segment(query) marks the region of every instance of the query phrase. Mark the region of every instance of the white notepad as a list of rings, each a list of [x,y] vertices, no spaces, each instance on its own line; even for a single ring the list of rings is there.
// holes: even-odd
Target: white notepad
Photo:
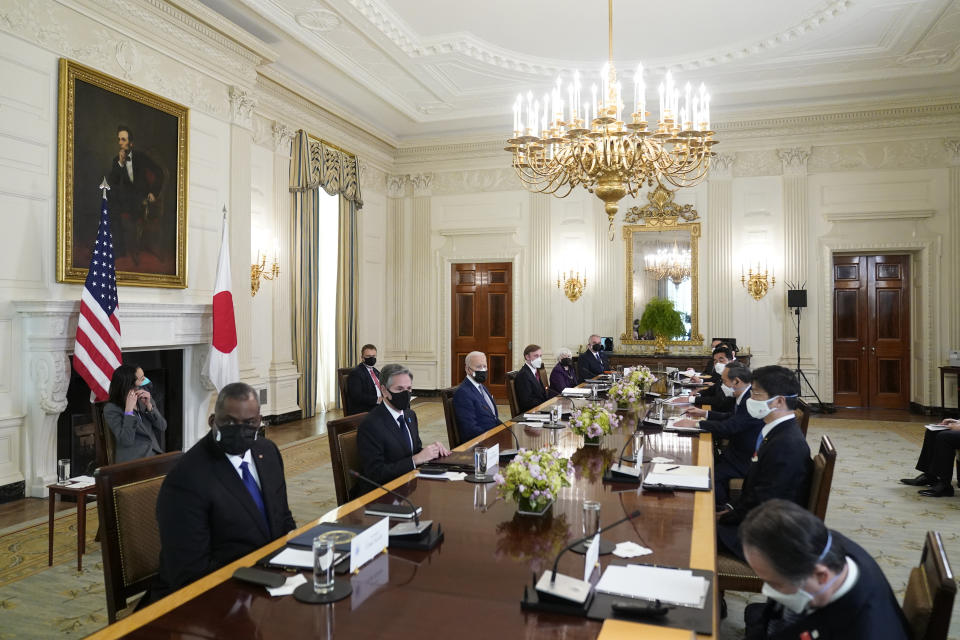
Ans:
[[[644,485],[650,485],[686,489],[709,489],[710,484],[710,469],[706,466],[680,465],[665,463],[659,463],[654,465],[652,470],[646,476]]]
[[[663,603],[703,609],[710,583],[703,577],[694,575],[691,570],[663,568],[645,565],[610,565],[606,569],[595,587],[596,592],[651,601],[659,600]]]

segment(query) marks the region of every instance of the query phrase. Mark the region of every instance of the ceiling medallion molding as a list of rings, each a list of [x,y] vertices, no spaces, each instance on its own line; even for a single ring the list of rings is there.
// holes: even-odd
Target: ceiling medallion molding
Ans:
[[[296,23],[309,30],[322,33],[330,32],[340,27],[342,23],[340,16],[331,11],[323,9],[316,9],[295,14]]]
[[[641,223],[648,227],[675,227],[679,221],[692,222],[699,219],[699,215],[692,204],[679,205],[674,200],[676,192],[658,184],[656,188],[651,190],[647,194],[648,204],[642,207],[636,206],[630,208],[625,215],[624,224],[636,224]]]
[[[348,0],[349,4],[363,16],[392,43],[411,58],[458,54],[482,63],[513,71],[536,75],[553,76],[564,70],[587,66],[592,62],[571,60],[559,64],[533,56],[526,56],[463,33],[446,34],[427,40],[414,31],[382,0]],[[758,54],[767,52],[785,43],[807,35],[845,12],[855,4],[854,0],[831,0],[826,6],[813,15],[778,33],[736,48],[718,49],[696,57],[652,65],[647,68],[662,73],[668,70],[696,70],[740,60]],[[625,62],[625,68],[636,66],[636,61]]]

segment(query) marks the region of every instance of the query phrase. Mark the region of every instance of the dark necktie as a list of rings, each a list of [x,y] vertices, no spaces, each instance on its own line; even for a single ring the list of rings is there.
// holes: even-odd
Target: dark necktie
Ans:
[[[240,465],[242,481],[262,516],[269,532],[270,528],[266,513],[261,491],[249,469],[248,463],[244,460]]]
[[[409,445],[409,450],[412,452],[413,445],[412,440],[412,436],[406,423],[405,418],[402,412],[398,417],[398,424],[402,434],[406,434]]]

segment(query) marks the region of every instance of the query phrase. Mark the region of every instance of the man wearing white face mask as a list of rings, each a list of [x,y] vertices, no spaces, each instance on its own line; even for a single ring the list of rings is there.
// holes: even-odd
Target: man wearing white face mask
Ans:
[[[727,412],[733,412],[735,407],[732,398],[725,395],[720,387],[721,377],[726,365],[736,361],[733,351],[727,344],[721,344],[716,347],[713,352],[714,363],[711,381],[707,382],[710,386],[703,389],[699,395],[695,397],[693,401],[696,406],[710,405],[712,409]],[[699,375],[692,378],[693,382],[701,381]]]
[[[745,612],[746,640],[786,640],[814,638],[821,640],[905,640],[909,637],[907,622],[886,578],[870,554],[854,542],[835,531],[828,530],[821,520],[808,511],[788,501],[772,499],[749,513],[741,528],[746,560],[764,582],[762,593],[769,598],[768,602],[749,605]]]
[[[793,372],[781,366],[768,366],[755,369],[750,398],[746,400],[746,408],[751,417],[762,420],[765,424],[756,439],[750,464],[739,499],[718,511],[717,533],[719,544],[743,560],[743,553],[738,533],[739,526],[751,509],[771,499],[786,499],[802,506],[807,504],[812,467],[809,447],[795,419],[794,409],[800,386]]]
[[[542,366],[542,348],[534,344],[526,346],[523,353],[525,362],[518,372],[515,381],[515,389],[519,408],[521,412],[526,412],[547,400],[549,396],[539,376],[539,370]]]
[[[676,426],[695,426],[714,435],[716,440],[725,439],[729,442],[716,452],[714,468],[716,505],[719,509],[729,501],[729,483],[731,479],[745,477],[749,468],[757,438],[765,424],[762,420],[751,417],[747,411],[747,401],[751,396],[750,392],[753,375],[747,366],[736,361],[726,365],[721,376],[722,383],[721,389],[725,396],[734,399],[734,411],[729,413],[692,407],[684,413],[689,416],[706,418],[698,423],[688,418],[677,421]]]

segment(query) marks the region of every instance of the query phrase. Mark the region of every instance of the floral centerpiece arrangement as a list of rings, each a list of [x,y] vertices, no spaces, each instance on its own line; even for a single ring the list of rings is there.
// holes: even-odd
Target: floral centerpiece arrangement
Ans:
[[[561,488],[570,486],[570,479],[573,474],[573,469],[570,460],[561,456],[558,450],[551,448],[545,448],[538,450],[520,449],[516,457],[499,473],[494,476],[501,496],[516,501],[518,505],[518,511],[522,513],[541,513],[555,500]]]
[[[622,405],[632,405],[642,401],[646,390],[649,389],[656,380],[656,376],[646,367],[637,367],[627,376],[613,384],[608,392],[608,397]]]
[[[598,443],[601,436],[611,433],[613,429],[620,425],[621,418],[616,413],[612,404],[608,403],[596,403],[575,411],[571,415],[570,424],[571,432],[584,437],[587,444],[593,444]]]

